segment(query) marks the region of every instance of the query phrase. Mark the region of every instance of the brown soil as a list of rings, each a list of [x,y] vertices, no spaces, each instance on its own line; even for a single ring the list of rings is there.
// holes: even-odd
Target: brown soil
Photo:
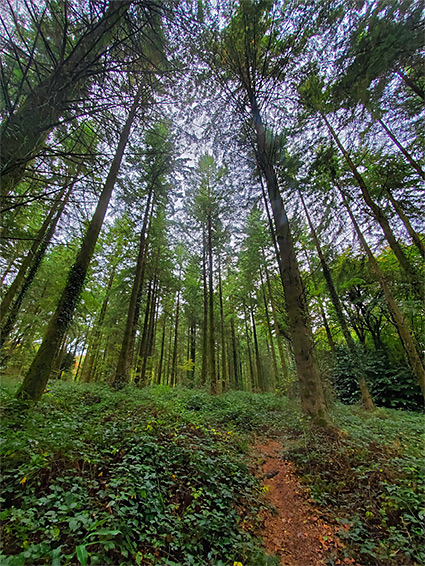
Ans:
[[[344,546],[335,535],[335,527],[328,525],[319,515],[320,511],[314,507],[296,477],[292,464],[282,459],[280,455],[282,447],[276,440],[268,440],[266,444],[257,444],[255,448],[260,459],[261,472],[265,477],[264,481],[266,498],[276,512],[264,512],[262,516],[263,522],[263,529],[259,534],[263,537],[267,551],[281,557],[281,566],[320,566],[326,564],[325,557],[339,546]],[[338,560],[334,563],[354,565],[354,560],[349,559]]]

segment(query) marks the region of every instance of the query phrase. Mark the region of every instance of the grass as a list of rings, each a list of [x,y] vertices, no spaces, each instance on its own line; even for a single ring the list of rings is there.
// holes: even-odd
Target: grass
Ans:
[[[158,387],[139,390],[131,386],[117,393],[105,386],[54,382],[42,401],[28,411],[12,397],[17,384],[13,380],[2,383],[0,403],[2,414],[2,544],[1,565],[12,566],[47,564],[54,566],[77,565],[99,565],[232,566],[236,561],[246,566],[276,565],[276,558],[266,556],[256,534],[263,504],[261,483],[250,474],[248,452],[255,435],[282,437],[287,458],[294,462],[313,498],[331,519],[339,522],[346,545],[343,556],[354,556],[361,564],[420,564],[424,558],[420,525],[424,479],[422,456],[423,417],[419,414],[381,409],[374,415],[365,414],[356,407],[335,406],[332,411],[335,422],[348,433],[336,442],[311,435],[302,420],[297,404],[272,394],[258,395],[235,391],[214,398],[203,391]]]

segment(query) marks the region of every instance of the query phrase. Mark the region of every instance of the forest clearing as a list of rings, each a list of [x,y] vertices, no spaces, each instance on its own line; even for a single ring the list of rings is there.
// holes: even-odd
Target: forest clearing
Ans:
[[[424,564],[425,226],[423,9],[416,0],[223,0],[6,0],[0,8],[0,164],[1,168],[0,231],[1,511],[0,564],[7,566],[121,566],[417,566]]]

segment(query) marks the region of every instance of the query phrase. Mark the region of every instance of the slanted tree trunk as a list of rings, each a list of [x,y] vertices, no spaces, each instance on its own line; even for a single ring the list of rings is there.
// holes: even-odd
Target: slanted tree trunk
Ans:
[[[402,145],[398,140],[393,133],[383,121],[384,120],[380,119],[378,121],[389,137],[401,152],[404,156],[408,162],[415,170],[421,178],[425,180],[425,173],[417,162],[410,154]]]
[[[411,90],[418,96],[423,100],[425,100],[425,93],[423,89],[416,83],[409,78],[404,72],[400,71],[396,71],[396,73]]]
[[[56,310],[49,323],[44,339],[24,380],[17,392],[17,397],[37,401],[41,398],[52,369],[52,365],[58,348],[72,320],[83,287],[87,272],[104,219],[120,167],[140,98],[140,89],[135,98],[120,136],[119,142],[103,190],[74,264],[69,273],[67,281]]]
[[[335,131],[329,122],[325,114],[322,111],[320,114],[337,145],[345,159],[355,178],[360,188],[363,198],[365,202],[372,212],[375,219],[379,224],[392,250],[412,287],[416,297],[422,301],[423,299],[423,291],[420,284],[418,276],[413,267],[408,260],[395,236],[383,211],[373,200],[362,176],[356,167],[349,154],[345,149]]]
[[[270,158],[270,154],[266,137],[266,131],[263,125],[255,96],[251,94],[250,99],[251,109],[256,135],[256,148],[258,161],[265,178],[275,224],[275,230],[282,266],[282,281],[289,321],[289,325],[300,387],[300,395],[303,412],[311,418],[313,424],[324,427],[330,427],[331,425],[327,409],[320,375],[313,349],[313,340],[304,293],[288,219],[279,190],[276,174]]]
[[[368,388],[364,374],[361,369],[361,362],[352,336],[349,330],[347,322],[345,318],[340,300],[333,282],[332,276],[323,252],[320,242],[301,192],[299,191],[301,201],[308,223],[320,262],[322,270],[335,311],[348,348],[354,360],[355,374],[360,389],[363,408],[368,411],[372,411],[375,409],[371,394]]]
[[[350,217],[356,233],[363,248],[367,255],[371,267],[382,289],[387,305],[389,311],[394,321],[411,367],[417,378],[423,394],[425,398],[425,369],[422,360],[404,317],[392,294],[388,284],[372,252],[366,241],[360,228],[352,212],[345,194],[334,179],[339,190],[344,204]]]
[[[75,183],[75,180],[69,188],[65,187],[59,193],[50,211],[46,217],[30,249],[24,259],[19,269],[17,274],[3,298],[0,308],[0,323],[3,323],[7,318],[9,309],[19,290],[38,250],[46,240],[49,243],[53,234],[60,217],[65,207]],[[59,214],[55,214],[59,211]],[[67,193],[65,198],[65,193]]]
[[[8,306],[7,318],[5,318],[0,331],[0,348],[2,348],[14,326],[19,314],[22,303],[37,273],[45,254],[54,234],[60,218],[68,202],[73,187],[71,186],[68,190],[66,195],[60,203],[58,208],[54,206],[52,211],[57,213],[54,218],[51,215],[51,222],[47,231],[41,236],[42,228],[39,233],[42,238],[40,245],[36,248],[34,256],[27,263],[30,253],[25,259],[17,276],[8,292],[10,291],[10,296],[5,298],[4,302],[13,295],[14,300],[11,306]]]
[[[43,146],[49,134],[58,122],[68,103],[73,98],[78,98],[85,84],[90,77],[91,68],[105,50],[114,33],[117,25],[128,10],[134,0],[122,0],[118,2],[111,1],[104,15],[76,44],[66,59],[58,64],[49,76],[34,87],[20,106],[4,123],[0,132],[1,142],[1,157],[2,195],[7,195],[19,184],[27,165],[37,154]]]
[[[407,216],[399,202],[395,199],[390,190],[386,187],[386,192],[390,201],[398,215],[402,221],[414,244],[418,249],[423,259],[425,259],[425,247],[424,243],[417,232],[413,228]]]

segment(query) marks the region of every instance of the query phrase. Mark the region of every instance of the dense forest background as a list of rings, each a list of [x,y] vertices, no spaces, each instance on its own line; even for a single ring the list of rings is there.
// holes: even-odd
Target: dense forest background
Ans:
[[[324,390],[350,404],[361,395],[364,404],[419,409],[424,386],[423,265],[423,116],[424,80],[421,54],[423,34],[420,3],[410,2],[270,2],[222,4],[129,1],[49,2],[8,3],[2,10],[2,261],[2,365],[25,378],[20,394],[39,399],[49,378],[109,382],[117,388],[128,382],[206,387],[214,392],[236,389],[301,394],[305,411],[314,417],[324,409]]]
[[[4,0],[0,6],[1,196],[0,415],[2,419],[1,564],[10,565],[266,566],[290,564],[417,566],[424,563],[423,530],[425,473],[423,463],[424,329],[424,119],[425,79],[423,59],[424,20],[421,3],[413,0],[223,0]],[[272,513],[266,493],[281,481],[286,495]],[[279,506],[292,514],[271,547],[270,526],[281,520]]]

